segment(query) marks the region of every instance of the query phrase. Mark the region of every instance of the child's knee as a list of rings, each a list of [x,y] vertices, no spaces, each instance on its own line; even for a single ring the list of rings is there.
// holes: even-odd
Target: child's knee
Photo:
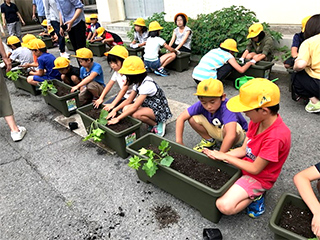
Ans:
[[[28,76],[27,78],[27,82],[30,83],[33,81],[33,76]]]
[[[218,198],[216,201],[216,206],[219,210],[222,213],[226,215],[230,215],[234,214],[234,207],[222,198]]]

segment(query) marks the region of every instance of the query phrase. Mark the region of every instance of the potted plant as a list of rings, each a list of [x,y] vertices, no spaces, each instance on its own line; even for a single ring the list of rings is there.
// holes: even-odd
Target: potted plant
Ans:
[[[104,131],[102,132],[99,130],[94,133],[100,134],[98,136],[103,144],[107,146],[116,151],[116,152],[120,157],[125,158],[129,155],[126,151],[126,147],[140,137],[140,131],[141,121],[136,119],[129,116],[125,118],[116,125],[105,126],[105,121],[102,125],[99,121],[97,123],[91,124],[97,120],[95,119],[101,118],[101,116],[95,118],[89,115],[89,111],[96,111],[99,113],[102,109],[94,110],[93,104],[88,104],[77,109],[77,113],[80,115],[85,127],[88,134],[91,135],[92,131],[99,128]],[[114,128],[124,123],[128,124],[126,125],[123,130],[117,130]],[[97,137],[97,134],[93,135]]]
[[[4,77],[6,78],[7,77],[6,74],[6,66],[4,64],[2,59],[1,58],[0,63],[2,66],[1,67],[1,71]],[[12,68],[13,68],[20,65],[20,63],[16,61],[12,61]]]
[[[274,63],[266,61],[259,61],[254,65],[250,66],[248,70],[246,72],[242,73],[240,73],[233,69],[231,73],[227,78],[229,79],[233,79],[233,80],[243,76],[251,76],[257,78],[264,78],[269,79],[270,74],[272,67],[274,64]],[[244,65],[240,63],[238,63],[241,65]]]
[[[150,182],[167,192],[171,194],[199,210],[202,216],[215,223],[218,223],[222,215],[215,205],[216,199],[223,195],[229,188],[241,175],[241,171],[235,167],[219,161],[214,161],[210,159],[205,155],[177,143],[167,140],[169,143],[171,148],[171,152],[186,156],[193,160],[197,163],[205,165],[210,167],[214,167],[223,171],[228,175],[228,179],[224,185],[218,189],[214,189],[209,187],[204,184],[185,175],[170,167],[165,166],[161,164],[157,164],[157,172],[151,177],[141,168],[137,168],[137,174],[140,180],[146,182]],[[137,156],[144,159],[149,154],[145,155],[145,150],[139,152],[139,150],[144,148],[147,149],[149,145],[157,146],[161,146],[161,142],[166,139],[151,133],[145,135],[127,147],[127,151],[133,156]],[[177,157],[174,157],[173,165],[177,161]],[[130,162],[131,166],[135,162],[131,158]]]
[[[36,88],[36,86],[32,85],[27,82],[28,73],[26,71],[22,70],[18,70],[14,71],[10,71],[6,73],[7,78],[12,80],[16,88],[18,88],[26,91],[35,96],[41,93],[39,92]]]
[[[49,81],[45,81],[40,85],[40,89],[44,98],[45,102],[55,108],[59,111],[65,116],[68,117],[72,114],[76,112],[77,107],[79,104],[79,98],[78,96],[79,92],[78,90],[72,93],[70,92],[71,88],[70,86],[58,80],[54,79]]]
[[[308,226],[300,226],[302,229],[311,231],[311,224],[312,214],[307,206],[304,202],[301,197],[295,195],[290,193],[284,193],[281,197],[276,206],[273,212],[269,222],[269,227],[274,234],[276,240],[277,239],[300,240],[314,239],[312,237],[308,238],[300,235],[283,227],[281,227],[281,223],[282,219],[285,214],[292,214],[288,210],[284,210],[288,205],[286,204],[292,205],[300,209],[299,213],[305,218],[309,211],[311,215],[309,220],[307,221]],[[302,225],[302,221],[298,221],[298,217],[300,217],[296,215],[292,217],[293,222],[299,225]],[[311,234],[312,236],[312,231]]]
[[[89,43],[89,44],[88,48],[92,51],[94,56],[100,57],[103,56],[106,51],[106,47],[104,43],[99,42],[95,42],[93,43]]]

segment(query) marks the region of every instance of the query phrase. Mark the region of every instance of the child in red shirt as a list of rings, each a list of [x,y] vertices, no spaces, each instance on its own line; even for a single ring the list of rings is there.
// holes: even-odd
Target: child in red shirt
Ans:
[[[123,45],[123,42],[121,38],[117,34],[110,32],[109,32],[102,27],[99,27],[94,33],[91,40],[90,41],[91,43],[96,42],[101,42],[107,44],[111,47],[117,45]]]

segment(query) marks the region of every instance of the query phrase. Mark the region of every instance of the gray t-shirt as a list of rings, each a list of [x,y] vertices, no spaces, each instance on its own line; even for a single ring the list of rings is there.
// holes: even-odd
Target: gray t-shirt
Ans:
[[[11,56],[10,54],[10,59],[13,61],[17,60],[23,65],[27,63],[33,63],[33,56],[31,50],[25,47],[18,47],[17,49],[13,50]]]
[[[190,31],[190,33],[186,41],[183,45],[185,47],[191,50],[191,43],[192,33],[191,29],[187,26],[185,26],[184,30],[181,34],[179,31],[179,27],[175,28],[174,31],[174,32],[176,36],[175,44],[178,45],[179,45],[181,41],[182,43],[182,40],[187,32],[188,31]]]
[[[139,43],[143,43],[147,41],[148,35],[148,31],[144,32],[143,32],[141,36],[138,32],[134,32],[134,40]]]

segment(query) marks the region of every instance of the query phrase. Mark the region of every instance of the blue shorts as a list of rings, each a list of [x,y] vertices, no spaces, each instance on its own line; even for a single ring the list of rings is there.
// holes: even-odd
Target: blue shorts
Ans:
[[[159,58],[155,61],[150,61],[144,60],[145,67],[146,67],[150,69],[153,71],[157,70],[160,66],[161,68],[161,63]]]
[[[59,78],[54,78],[47,76],[42,76],[34,75],[33,78],[33,80],[38,82],[42,82],[46,80],[51,80],[55,79],[60,80]]]

